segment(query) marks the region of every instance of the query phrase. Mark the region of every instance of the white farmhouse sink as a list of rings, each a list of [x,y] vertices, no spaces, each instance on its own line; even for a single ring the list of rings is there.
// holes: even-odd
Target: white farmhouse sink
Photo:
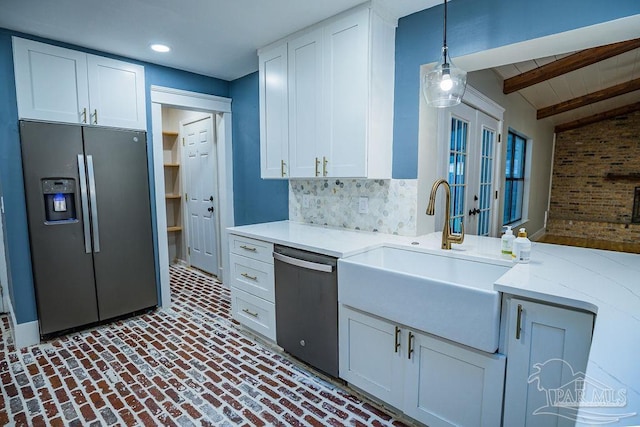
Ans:
[[[339,302],[357,309],[484,351],[494,353],[498,347],[500,311],[500,293],[493,290],[493,283],[507,271],[509,267],[462,259],[388,247],[382,247],[361,254],[338,260],[338,276]]]

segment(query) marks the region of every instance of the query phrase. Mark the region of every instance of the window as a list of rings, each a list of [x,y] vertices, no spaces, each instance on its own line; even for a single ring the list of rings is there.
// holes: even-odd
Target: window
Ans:
[[[503,224],[510,224],[521,220],[523,215],[523,202],[525,190],[525,171],[527,144],[527,139],[510,130],[508,134],[507,144],[506,167],[506,174]]]

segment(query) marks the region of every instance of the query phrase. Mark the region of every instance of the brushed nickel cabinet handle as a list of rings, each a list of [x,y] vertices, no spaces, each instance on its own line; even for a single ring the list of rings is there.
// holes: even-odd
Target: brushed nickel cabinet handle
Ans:
[[[86,106],[84,109],[83,107],[82,118],[82,123],[87,123],[87,111]]]
[[[258,317],[258,313],[257,312],[253,312],[246,308],[242,310],[242,311],[249,315],[253,317]]]
[[[98,116],[97,109],[94,109],[94,124],[98,125]]]
[[[286,176],[286,172],[285,167],[286,169],[286,164],[283,159],[282,161],[281,159],[281,176],[284,177]]]
[[[414,338],[414,334],[411,332],[409,332],[408,339],[408,359],[411,359],[411,356],[414,351],[414,350],[412,347],[412,343]]]
[[[319,169],[320,161],[318,157],[315,157],[315,176],[318,177],[319,175]]]
[[[252,276],[246,273],[241,273],[241,277],[242,276],[248,279],[255,281],[257,281],[257,276]]]
[[[327,169],[327,165],[328,161],[323,155],[323,176],[325,176],[326,177],[328,173]]]
[[[257,248],[244,245],[242,245],[239,247],[245,250],[253,252],[257,252]]]
[[[401,331],[399,327],[397,326],[395,326],[395,347],[394,349],[397,354],[401,345],[400,342],[400,333]]]
[[[516,330],[516,340],[519,340],[521,336],[521,324],[522,314],[523,308],[521,304],[518,304],[517,309]]]

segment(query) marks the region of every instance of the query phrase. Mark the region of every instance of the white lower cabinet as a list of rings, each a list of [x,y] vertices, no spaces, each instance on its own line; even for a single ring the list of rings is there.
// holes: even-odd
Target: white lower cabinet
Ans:
[[[273,256],[273,243],[230,234],[229,238],[230,256],[230,267],[232,307],[233,318],[244,326],[272,341],[276,341],[275,290]]]
[[[564,408],[560,405],[554,405],[553,397],[569,396],[565,391],[571,392],[575,396],[578,392],[575,387],[582,387],[587,380],[584,376],[588,358],[594,319],[594,314],[505,296],[503,318],[506,323],[504,330],[504,350],[508,358],[505,387],[504,418],[504,426],[575,426],[575,413],[571,413],[572,408]]]
[[[499,426],[501,419],[505,363],[505,357],[500,354],[485,353],[426,334],[415,331],[365,313],[340,305],[340,378],[394,407],[403,411],[407,415],[430,426]]]
[[[411,352],[407,357],[405,373],[405,392],[404,411],[407,415],[432,427],[445,426],[499,426],[501,419],[503,390],[505,367],[505,356],[498,353],[486,353],[429,335],[408,331],[406,335],[407,346]]]
[[[403,365],[405,361],[402,357],[400,342],[402,330],[397,326],[387,321],[351,309],[339,304],[339,347],[340,377],[355,386],[397,408],[401,408],[403,401]]]

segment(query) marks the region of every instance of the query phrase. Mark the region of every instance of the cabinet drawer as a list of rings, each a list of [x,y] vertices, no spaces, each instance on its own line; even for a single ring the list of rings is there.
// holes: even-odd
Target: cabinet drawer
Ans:
[[[232,301],[232,310],[234,319],[256,332],[273,341],[276,341],[276,329],[275,304],[262,299],[247,293],[237,288],[231,287]]]
[[[248,293],[257,296],[270,302],[275,302],[274,281],[274,266],[269,264],[232,253],[230,256],[231,276],[231,285]]]
[[[264,262],[269,264],[273,264],[273,244],[266,242],[234,235],[230,235],[229,241],[230,251],[232,253],[238,254],[252,259]]]

